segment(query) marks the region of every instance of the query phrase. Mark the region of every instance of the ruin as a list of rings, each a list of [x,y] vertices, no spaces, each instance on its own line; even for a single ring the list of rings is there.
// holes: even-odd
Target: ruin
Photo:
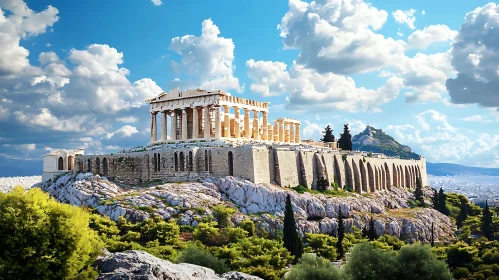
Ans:
[[[202,179],[211,176],[235,176],[257,183],[271,183],[286,187],[301,185],[313,188],[321,178],[341,188],[347,187],[359,193],[368,193],[391,189],[395,187],[414,188],[418,177],[423,185],[427,185],[426,166],[425,159],[415,160],[406,160],[378,155],[373,156],[362,152],[340,150],[335,143],[320,143],[313,141],[302,141],[300,137],[300,121],[289,118],[280,118],[271,123],[268,118],[268,102],[259,102],[232,96],[224,91],[187,90],[183,92],[175,89],[167,93],[162,93],[156,97],[146,100],[150,107],[151,121],[151,137],[148,145],[109,155],[77,155],[74,172],[91,172],[102,175],[121,183],[141,183],[156,180],[179,182]],[[158,141],[157,115],[161,115],[161,126],[160,137]],[[253,111],[253,119],[249,116]]]
[[[77,156],[84,155],[84,149],[76,149],[74,150],[55,150],[50,152],[44,156],[43,161],[43,170],[42,181],[46,181],[55,177],[61,174],[69,172],[74,172],[76,169],[75,164],[76,160],[75,159]]]

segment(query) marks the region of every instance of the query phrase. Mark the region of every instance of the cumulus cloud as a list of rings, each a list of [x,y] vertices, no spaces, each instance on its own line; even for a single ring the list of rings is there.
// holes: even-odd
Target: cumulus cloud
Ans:
[[[136,117],[132,116],[129,116],[125,117],[117,118],[116,120],[120,122],[129,123],[134,123],[138,121],[138,119]]]
[[[413,9],[409,9],[411,10],[404,10],[406,11],[398,10],[392,13],[392,14],[395,20],[398,24],[405,24],[411,29],[415,29],[414,22],[415,24],[416,19],[415,15],[414,15],[416,11]]]
[[[163,4],[161,0],[151,0],[155,6],[159,6]]]
[[[139,132],[135,127],[128,125],[126,125],[111,133],[108,133],[105,138],[108,139],[109,139],[115,136],[115,135],[119,135],[123,137],[130,137],[134,134],[138,133]]]
[[[282,19],[278,27],[281,32],[280,35],[286,48],[298,49],[300,53],[297,59],[297,63],[316,70],[321,73],[330,72],[337,74],[350,74],[375,70],[390,64],[404,54],[405,42],[388,38],[374,32],[382,27],[386,21],[388,15],[386,11],[377,9],[361,0],[348,0],[344,1],[326,0],[321,0],[308,3],[298,0],[289,0],[289,10]]]
[[[465,21],[462,25],[454,43],[451,53],[452,59],[452,64],[458,73],[456,78],[449,78],[446,83],[447,89],[451,98],[451,102],[459,104],[475,103],[485,107],[499,107],[499,73],[498,67],[499,63],[499,26],[499,5],[492,3],[486,5],[466,14]]]
[[[182,56],[180,62],[171,61],[171,65],[175,72],[188,75],[187,80],[177,80],[173,84],[186,87],[201,87],[204,89],[213,90],[215,89],[243,91],[243,87],[239,83],[239,79],[234,76],[235,64],[233,66],[235,46],[231,38],[219,37],[220,31],[211,19],[203,20],[201,36],[189,35],[173,38],[169,47],[169,49]]]
[[[352,78],[331,73],[319,73],[313,69],[306,68],[302,65],[294,63],[290,69],[286,70],[287,65],[281,62],[263,61],[255,61],[252,59],[246,62],[249,77],[253,80],[251,87],[252,91],[267,96],[287,94],[287,108],[292,110],[303,111],[314,110],[314,112],[321,111],[326,111],[334,109],[354,112],[357,111],[380,111],[379,106],[391,100],[397,96],[403,82],[399,77],[392,77],[387,80],[386,84],[375,90],[366,89],[362,87],[358,88]]]
[[[491,120],[482,118],[484,117],[480,115],[474,115],[467,117],[461,119],[468,122],[477,122],[486,123],[490,123],[493,121]]]
[[[441,24],[436,25],[431,25],[426,27],[422,30],[417,30],[412,33],[408,38],[408,47],[412,48],[423,49],[427,48],[430,45],[434,43],[439,42],[453,41],[458,33],[457,31],[450,29],[447,25]]]

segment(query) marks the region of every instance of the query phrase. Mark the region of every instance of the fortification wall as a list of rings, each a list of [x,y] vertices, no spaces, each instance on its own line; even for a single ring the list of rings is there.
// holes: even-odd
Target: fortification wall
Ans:
[[[273,183],[283,186],[293,187],[300,184],[311,188],[315,187],[318,179],[325,178],[331,183],[335,182],[341,189],[347,186],[359,193],[369,193],[384,190],[389,190],[395,187],[410,188],[415,188],[417,177],[421,180],[422,185],[427,185],[426,166],[425,159],[415,160],[388,159],[367,157],[360,154],[343,155],[333,150],[318,151],[308,150],[296,150],[284,147],[258,146],[244,146],[242,147],[198,147],[182,148],[111,155],[84,155],[76,157],[76,171],[91,172],[104,175],[118,182],[135,184],[160,179],[170,181],[186,181],[195,180],[209,176],[234,176],[250,180],[256,183]]]

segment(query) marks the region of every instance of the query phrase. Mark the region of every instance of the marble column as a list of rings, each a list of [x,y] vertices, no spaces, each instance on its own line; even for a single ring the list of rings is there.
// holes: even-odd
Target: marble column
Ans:
[[[235,126],[234,128],[235,138],[239,138],[240,136],[240,110],[239,108],[235,106],[234,109],[235,114],[234,125]]]
[[[224,105],[224,124],[223,137],[228,138],[232,137],[231,136],[230,131],[230,107],[226,105]]]
[[[300,123],[296,123],[295,126],[296,130],[295,128],[295,142],[297,143],[301,143],[300,132]]]
[[[290,128],[289,130],[290,123],[288,122],[284,122],[285,139],[284,141],[287,143],[291,142],[290,141]]]
[[[152,143],[157,141],[157,133],[156,116],[157,112],[152,112],[154,113],[151,113],[152,118],[151,121],[151,141]]]
[[[216,139],[220,139],[222,137],[221,124],[221,110],[220,106],[216,106],[218,107],[215,107],[215,137]]]
[[[251,139],[250,122],[250,116],[249,109],[244,108],[244,132],[245,138]]]
[[[273,137],[273,128],[272,124],[268,124],[267,127],[267,132],[268,132],[267,136],[267,140],[272,141],[273,141],[274,137],[273,139],[274,135]]]
[[[280,120],[278,123],[279,127],[279,142],[284,142],[285,138],[284,125],[284,121]]]
[[[262,112],[263,116],[262,125],[263,131],[263,135],[262,140],[268,140],[268,127],[267,112],[264,111]]]
[[[279,141],[279,121],[275,120],[274,122],[273,131],[273,140],[277,142]]]
[[[166,140],[167,142],[167,111],[163,111],[162,114],[162,126],[161,137],[161,141],[165,142]]]
[[[171,140],[177,140],[177,114],[176,110],[173,110],[171,114]]]
[[[289,135],[290,139],[289,140],[290,143],[294,143],[295,142],[295,138],[294,127],[295,126],[294,123],[290,123],[289,131]]]
[[[259,140],[260,138],[259,127],[259,123],[258,112],[257,110],[253,110],[253,118],[254,116],[253,125],[253,139],[255,140]]]
[[[187,126],[187,112],[186,108],[183,108],[182,111],[182,140],[185,141],[187,140],[188,131]]]
[[[204,138],[208,139],[211,138],[211,121],[210,112],[209,114],[210,109],[209,107],[205,107],[203,108],[204,112]]]
[[[195,139],[199,138],[198,134],[199,130],[199,120],[198,109],[199,108],[195,107],[193,109],[193,121],[192,134],[192,138]]]

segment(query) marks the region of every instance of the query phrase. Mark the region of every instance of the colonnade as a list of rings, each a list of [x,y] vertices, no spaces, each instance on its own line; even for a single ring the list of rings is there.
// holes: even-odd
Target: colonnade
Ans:
[[[274,121],[274,125],[268,123],[268,112],[263,110],[244,108],[239,108],[238,106],[218,105],[191,107],[181,109],[167,110],[151,113],[151,143],[158,142],[157,133],[157,114],[160,113],[161,117],[161,127],[160,142],[165,142],[168,140],[167,131],[168,129],[167,116],[171,117],[171,131],[170,140],[179,140],[184,141],[192,139],[236,139],[241,138],[245,139],[269,141],[288,143],[300,143],[300,122],[297,120],[285,118],[278,119]],[[230,115],[231,107],[234,111],[233,117]],[[241,124],[241,109],[243,110],[243,118]],[[262,117],[260,122],[260,113]]]

